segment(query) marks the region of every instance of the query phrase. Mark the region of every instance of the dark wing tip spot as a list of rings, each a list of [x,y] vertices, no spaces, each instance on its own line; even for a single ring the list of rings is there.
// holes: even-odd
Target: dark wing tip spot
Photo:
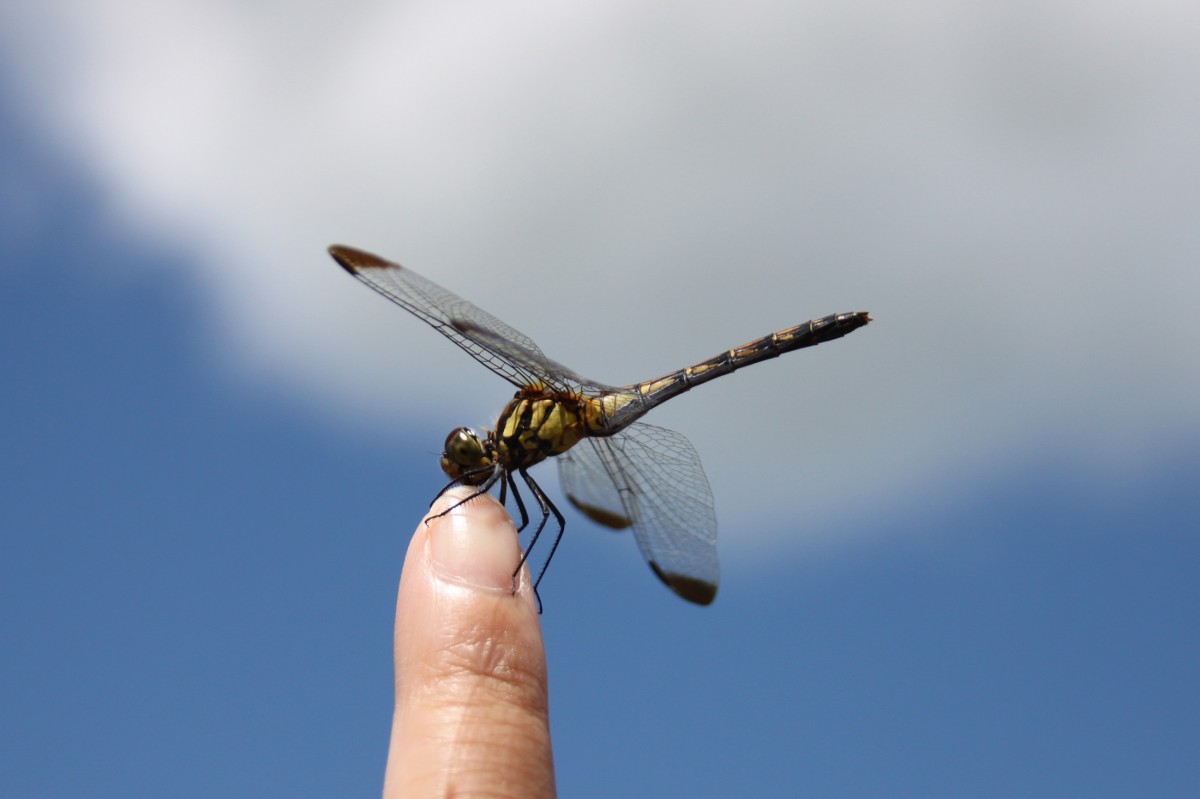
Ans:
[[[664,572],[655,562],[649,560],[649,565],[654,572],[671,590],[684,599],[699,605],[709,605],[714,601],[718,586],[714,583],[684,575]]]
[[[632,520],[628,517],[581,501],[568,493],[568,500],[582,513],[588,518],[597,523],[613,529],[625,529],[632,525]]]
[[[328,248],[328,252],[341,267],[351,274],[355,274],[363,270],[377,268],[394,268],[396,265],[368,252],[355,248],[343,245],[333,245]]]

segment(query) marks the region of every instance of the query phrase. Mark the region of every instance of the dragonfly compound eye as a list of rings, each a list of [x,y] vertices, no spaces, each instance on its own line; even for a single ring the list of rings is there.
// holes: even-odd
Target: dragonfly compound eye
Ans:
[[[461,427],[451,432],[447,438],[445,443],[443,459],[458,466],[468,469],[482,465],[484,458],[484,447],[478,435],[472,429]]]

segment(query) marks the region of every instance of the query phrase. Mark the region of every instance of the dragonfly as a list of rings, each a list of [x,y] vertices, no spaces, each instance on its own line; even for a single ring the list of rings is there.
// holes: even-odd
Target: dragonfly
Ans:
[[[490,429],[456,428],[447,436],[439,464],[450,481],[438,496],[458,484],[476,489],[463,503],[499,485],[501,503],[511,490],[521,518],[519,533],[531,522],[517,485],[518,476],[536,502],[541,518],[514,571],[513,583],[552,516],[558,529],[533,586],[535,594],[566,528],[564,516],[527,470],[551,457],[556,460],[562,486],[570,503],[586,517],[600,525],[619,530],[629,528],[652,572],[679,597],[702,606],[712,603],[718,590],[717,524],[712,491],[694,446],[680,433],[639,421],[652,408],[696,386],[749,365],[793,351],[841,338],[872,321],[867,312],[836,313],[781,330],[680,370],[650,380],[619,387],[592,381],[547,357],[530,338],[475,305],[406,267],[354,247],[331,245],[330,254],[346,272],[431,326],[518,390]]]

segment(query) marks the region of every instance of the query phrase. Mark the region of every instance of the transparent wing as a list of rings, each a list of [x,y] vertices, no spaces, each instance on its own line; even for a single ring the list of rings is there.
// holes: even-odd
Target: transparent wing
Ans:
[[[609,437],[588,437],[557,458],[561,481],[569,499],[582,513],[600,524],[619,529],[630,526],[644,557],[659,578],[681,597],[699,604],[709,604],[715,597],[720,577],[716,545],[716,520],[711,490],[696,451],[684,436],[674,431],[637,422]]]
[[[544,385],[561,390],[574,392],[608,388],[583,379],[565,367],[547,358],[530,338],[475,305],[407,268],[361,250],[335,244],[328,249],[333,258],[351,275],[432,326],[489,369],[519,387]]]
[[[540,353],[528,350],[519,342],[504,338],[491,330],[480,327],[476,322],[455,320],[454,325],[457,330],[510,366],[534,378],[523,385],[544,385],[563,393],[583,395],[592,395],[610,393],[620,393],[621,389],[582,377],[560,363],[551,359]]]

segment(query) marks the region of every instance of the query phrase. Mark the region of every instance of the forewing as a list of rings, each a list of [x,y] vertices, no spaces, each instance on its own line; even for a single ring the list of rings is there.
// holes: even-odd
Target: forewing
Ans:
[[[561,481],[570,501],[590,519],[616,529],[631,526],[643,555],[658,577],[685,600],[707,605],[714,599],[720,579],[716,543],[716,520],[711,491],[696,450],[684,436],[674,431],[637,422],[609,437],[587,437],[558,458]]]
[[[486,350],[493,353],[504,362],[511,364],[531,379],[525,385],[543,385],[560,392],[587,395],[620,392],[618,388],[590,380],[577,374],[565,366],[541,354],[528,351],[522,343],[505,339],[493,332],[470,322],[455,320],[454,325],[461,333],[482,346]]]
[[[365,284],[423,320],[448,338],[489,369],[519,387],[553,382],[557,375],[558,365],[550,363],[530,338],[475,305],[407,268],[356,248],[336,245],[329,248],[330,254],[346,271]]]

